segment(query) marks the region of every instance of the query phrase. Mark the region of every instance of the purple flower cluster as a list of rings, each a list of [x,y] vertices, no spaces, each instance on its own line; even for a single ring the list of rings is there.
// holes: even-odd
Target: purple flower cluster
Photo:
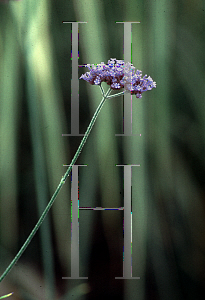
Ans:
[[[141,98],[143,92],[153,89],[151,88],[156,88],[156,82],[154,82],[150,76],[146,79],[147,75],[142,78],[142,72],[138,69],[135,73],[135,68],[132,63],[127,63],[125,65],[123,60],[117,60],[112,58],[109,60],[107,65],[101,62],[101,64],[93,65],[87,64],[86,67],[88,67],[90,71],[82,75],[79,79],[83,79],[93,85],[99,85],[103,82],[105,82],[114,90],[118,90],[124,88],[132,93],[130,94],[135,94],[137,98]]]

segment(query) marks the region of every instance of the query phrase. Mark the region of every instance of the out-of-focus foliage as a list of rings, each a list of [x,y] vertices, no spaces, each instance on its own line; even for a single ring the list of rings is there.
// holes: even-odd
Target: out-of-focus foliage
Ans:
[[[157,84],[157,88],[143,95],[142,100],[132,96],[132,137],[114,136],[123,132],[123,97],[111,99],[105,103],[77,164],[88,164],[86,168],[79,168],[79,196],[80,206],[123,207],[123,170],[117,164],[140,164],[140,168],[132,167],[132,276],[140,276],[141,280],[115,280],[114,277],[122,276],[123,244],[122,226],[123,211],[80,211],[79,225],[80,275],[89,277],[89,281],[62,280],[62,276],[70,276],[71,231],[70,220],[70,179],[68,179],[41,228],[19,261],[0,285],[1,295],[13,292],[12,299],[136,299],[144,300],[199,299],[204,294],[205,278],[204,274],[205,262],[205,157],[205,115],[204,54],[205,6],[203,1],[150,1],[108,1],[92,0],[86,1],[22,0],[0,3],[0,247],[0,272],[5,269],[24,242],[48,202],[65,171],[63,164],[69,164],[80,142],[82,137],[62,137],[62,133],[70,133],[71,95],[71,24],[63,24],[62,21],[84,21],[89,23],[79,25],[79,65],[106,62],[111,56],[123,60],[123,24],[114,23],[121,21],[141,21],[132,25],[132,63],[145,74],[149,74]],[[100,89],[80,80],[80,133],[84,133],[101,98]],[[79,67],[79,77],[85,70]]]

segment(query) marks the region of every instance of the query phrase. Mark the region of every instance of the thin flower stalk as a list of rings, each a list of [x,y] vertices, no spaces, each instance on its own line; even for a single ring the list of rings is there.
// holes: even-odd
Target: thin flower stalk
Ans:
[[[66,172],[62,178],[52,197],[49,202],[42,214],[39,220],[36,224],[32,231],[23,245],[15,257],[7,268],[1,276],[0,278],[0,282],[4,279],[9,272],[19,259],[31,241],[37,231],[43,222],[46,216],[53,204],[57,196],[66,180],[70,173],[72,169],[72,167],[76,162],[82,150],[91,131],[95,122],[104,103],[111,91],[110,87],[107,92],[103,97],[93,116],[89,125],[82,140],[74,157]]]
[[[13,293],[13,292],[6,295],[0,297],[0,299],[3,299],[8,297],[12,295]]]
[[[146,74],[142,79],[142,72],[138,70],[135,73],[135,67],[130,63],[124,64],[124,60],[118,60],[111,58],[106,66],[103,62],[100,64],[91,66],[90,64],[86,65],[89,68],[90,72],[87,72],[80,77],[80,79],[83,79],[89,82],[90,84],[99,86],[103,97],[93,116],[89,125],[73,159],[67,170],[61,180],[53,195],[38,221],[32,231],[23,245],[15,257],[1,276],[0,278],[0,282],[3,280],[24,252],[42,223],[53,204],[57,196],[65,182],[67,178],[71,172],[73,166],[76,162],[83,148],[90,133],[102,107],[107,99],[113,98],[122,95],[126,92],[130,92],[132,96],[134,93],[137,98],[141,98],[143,92],[156,88],[156,81],[155,83],[149,75],[148,79]],[[124,88],[124,91],[110,96],[111,90],[118,90],[122,88]],[[109,86],[109,90],[105,93],[101,83],[106,82]],[[13,293],[0,297],[2,299],[11,295]]]

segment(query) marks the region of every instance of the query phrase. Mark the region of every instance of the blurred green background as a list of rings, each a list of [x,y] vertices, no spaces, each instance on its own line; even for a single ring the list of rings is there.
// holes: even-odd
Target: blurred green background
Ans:
[[[0,271],[3,272],[27,238],[52,195],[66,169],[62,164],[70,164],[82,137],[61,137],[64,133],[69,134],[71,129],[71,24],[63,24],[62,21],[84,21],[89,23],[79,25],[79,65],[106,62],[111,58],[123,59],[123,24],[114,23],[121,21],[141,21],[132,25],[132,62],[136,68],[149,75],[157,82],[157,88],[143,95],[142,99],[132,98],[132,126],[134,137],[115,137],[116,133],[123,133],[123,96],[106,101],[77,163],[89,165],[79,170],[79,192],[80,206],[123,207],[123,169],[115,164],[140,164],[140,168],[132,167],[132,250],[133,276],[140,276],[141,280],[114,280],[122,275],[123,247],[122,225],[123,211],[80,211],[80,276],[88,276],[90,280],[61,280],[70,275],[71,243],[70,211],[71,185],[69,177],[41,227],[19,261],[0,285],[0,295],[14,292],[12,300],[53,299],[94,299],[143,300],[204,299],[205,293],[205,158],[205,110],[204,57],[205,1],[178,0],[172,1],[115,1],[20,0],[22,1],[0,1]],[[84,133],[101,99],[100,89],[80,79],[79,85],[80,115],[80,133]],[[79,67],[79,76],[87,70]]]

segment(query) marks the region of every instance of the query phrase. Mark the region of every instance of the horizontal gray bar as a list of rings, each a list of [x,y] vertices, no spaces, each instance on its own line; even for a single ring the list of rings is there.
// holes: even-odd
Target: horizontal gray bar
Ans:
[[[79,209],[90,210],[124,210],[124,207],[116,208],[107,208],[97,207],[93,208],[89,207],[79,207]]]
[[[115,277],[115,279],[140,279],[140,277],[132,277],[128,278],[122,277]]]
[[[129,134],[131,135],[125,134],[115,134],[115,136],[141,136],[141,134]]]
[[[141,166],[139,165],[133,164],[130,164],[126,165],[115,165],[118,166]]]
[[[73,21],[72,22],[68,21],[62,21],[62,23],[73,23],[77,21]],[[82,22],[78,21],[76,22],[79,23],[89,23],[87,22]]]

